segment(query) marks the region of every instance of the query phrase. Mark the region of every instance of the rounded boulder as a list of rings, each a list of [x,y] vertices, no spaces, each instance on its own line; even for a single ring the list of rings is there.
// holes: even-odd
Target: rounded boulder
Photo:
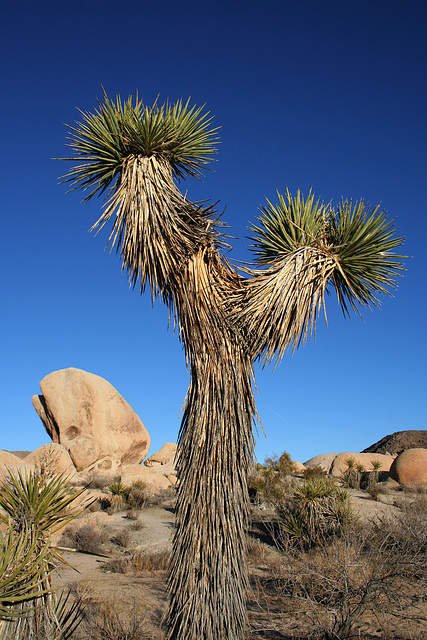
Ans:
[[[409,449],[400,453],[394,461],[391,467],[390,472],[391,477],[401,485],[410,489],[427,488],[427,449],[421,448],[414,449]]]

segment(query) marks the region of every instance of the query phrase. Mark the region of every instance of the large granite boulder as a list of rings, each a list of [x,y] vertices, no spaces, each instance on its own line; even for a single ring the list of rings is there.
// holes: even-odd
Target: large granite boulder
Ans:
[[[427,487],[427,449],[423,448],[414,448],[401,452],[394,461],[391,467],[390,472],[391,477],[402,485],[408,488],[414,489]]]
[[[319,467],[327,474],[329,474],[333,463],[337,455],[336,453],[328,453],[326,454],[320,454],[312,458],[305,462],[304,461],[304,466],[308,469]]]
[[[125,400],[109,382],[97,375],[73,368],[68,368],[51,373],[40,381],[41,395],[32,397],[33,404],[53,442],[61,444],[66,448],[78,471],[92,467],[99,462],[103,468],[129,464],[140,464],[148,453],[150,442],[150,437],[142,422]]]
[[[24,464],[34,465],[38,469],[53,475],[58,474],[73,475],[75,472],[75,468],[72,460],[66,448],[59,444],[53,442],[48,444],[43,445],[27,455],[21,462]]]
[[[0,464],[2,465],[9,466],[13,466],[21,464],[23,460],[14,454],[6,450],[0,450]]]
[[[127,465],[122,468],[121,481],[124,485],[130,485],[135,482],[142,481],[153,494],[160,490],[169,488],[173,483],[166,477],[153,468],[150,468],[143,465]]]
[[[175,461],[175,457],[177,449],[177,444],[172,442],[166,442],[161,448],[161,449],[150,456],[144,461],[144,465],[148,467],[153,467],[165,465],[174,465]]]
[[[379,462],[382,464],[378,471],[387,472],[389,471],[394,459],[391,455],[385,455],[374,453],[355,453],[345,452],[337,455],[334,460],[330,472],[330,474],[335,477],[340,477],[348,470],[348,466],[347,462],[351,459],[354,460],[355,465],[361,465],[364,471],[370,472],[374,471],[373,462]]]

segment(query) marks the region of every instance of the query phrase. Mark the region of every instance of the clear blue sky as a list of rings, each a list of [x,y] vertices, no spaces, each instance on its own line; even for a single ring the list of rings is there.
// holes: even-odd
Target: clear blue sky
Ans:
[[[403,429],[426,429],[426,223],[427,4],[419,0],[342,0],[147,2],[143,0],[39,1],[24,1],[3,6],[1,23],[2,223],[1,276],[1,396],[0,449],[33,449],[49,440],[30,400],[45,374],[71,365],[107,378],[133,407],[152,435],[152,452],[177,437],[180,411],[188,383],[183,351],[176,335],[167,330],[167,312],[159,302],[152,309],[149,296],[130,291],[117,256],[104,251],[106,235],[95,236],[87,231],[100,214],[101,199],[82,206],[80,193],[67,194],[58,179],[70,166],[52,159],[67,156],[65,125],[78,119],[76,107],[92,111],[104,88],[112,98],[117,92],[126,97],[137,89],[147,103],[191,97],[196,104],[206,103],[221,131],[221,145],[212,171],[202,182],[190,181],[180,186],[193,199],[219,200],[236,239],[231,257],[249,260],[247,229],[266,197],[274,201],[276,190],[313,190],[323,201],[364,198],[374,204],[381,202],[406,238],[404,252],[412,257],[394,298],[383,298],[382,310],[365,311],[364,319],[344,320],[332,295],[329,300],[329,329],[320,321],[316,341],[285,358],[277,369],[257,370],[258,407],[267,435],[257,437],[257,457],[286,450],[300,462],[322,452],[359,451],[391,432]]]

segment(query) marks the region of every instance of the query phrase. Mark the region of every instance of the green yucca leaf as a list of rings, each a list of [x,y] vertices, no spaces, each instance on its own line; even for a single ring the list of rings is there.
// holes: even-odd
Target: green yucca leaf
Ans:
[[[377,307],[379,303],[378,294],[390,294],[390,289],[396,288],[396,276],[401,274],[404,268],[400,261],[407,256],[393,254],[393,250],[403,243],[403,237],[396,237],[393,221],[388,221],[385,212],[378,206],[371,211],[362,200],[355,203],[343,201],[336,211],[331,210],[328,219],[328,240],[336,256],[337,266],[333,274],[333,285],[337,293],[339,303],[344,313],[349,315],[349,307],[358,312],[358,305],[368,307],[372,304]]]
[[[404,256],[394,254],[393,250],[402,244],[404,238],[396,237],[393,224],[377,206],[371,211],[361,200],[354,205],[343,201],[337,209],[314,200],[312,192],[305,200],[300,192],[293,198],[287,189],[285,198],[279,194],[276,207],[267,201],[267,207],[262,207],[258,223],[252,227],[255,259],[264,269],[250,272],[253,277],[245,285],[245,296],[237,318],[244,322],[253,341],[253,351],[266,362],[276,359],[277,364],[288,347],[295,348],[315,332],[316,322],[322,307],[326,316],[325,297],[334,287],[344,315],[349,315],[349,308],[360,313],[359,307],[379,306],[378,294],[390,294],[390,289],[396,288],[396,277],[404,269],[400,261]]]
[[[314,195],[310,192],[306,201],[298,189],[297,195],[294,199],[287,188],[286,193],[286,199],[277,191],[278,205],[274,206],[267,198],[267,206],[259,208],[262,212],[258,219],[260,224],[251,226],[254,242],[251,247],[255,255],[255,261],[260,264],[268,264],[304,246],[312,246],[317,242],[322,229],[326,206],[318,201],[314,203]]]
[[[211,128],[212,118],[208,113],[203,113],[204,107],[197,108],[181,101],[174,104],[167,102],[159,107],[156,102],[150,109],[136,96],[134,101],[131,95],[124,103],[118,95],[115,102],[110,100],[104,92],[104,100],[93,113],[80,111],[82,122],[70,127],[69,145],[75,153],[74,157],[65,159],[80,162],[62,178],[64,182],[70,182],[73,188],[80,188],[91,190],[86,200],[90,199],[93,195],[103,193],[107,188],[111,194],[118,187],[124,162],[130,155],[148,157],[155,155],[168,161],[174,176],[179,179],[188,175],[198,177],[202,175],[202,168],[206,166],[214,153],[218,139],[215,135],[219,128]]]
[[[31,602],[51,591],[43,588],[43,577],[48,565],[51,554],[49,547],[49,539],[45,540],[41,547],[39,538],[34,535],[30,528],[24,527],[16,536],[12,521],[8,521],[8,533],[4,537],[0,532],[0,620],[8,620],[25,615],[26,610],[15,605]]]
[[[83,493],[84,489],[71,493],[67,484],[67,477],[62,474],[55,476],[46,483],[36,473],[30,472],[26,475],[19,470],[15,473],[10,471],[6,480],[0,483],[0,507],[4,510],[4,514],[0,513],[0,521],[7,522],[11,517],[17,530],[27,527],[32,527],[41,533],[52,533],[64,526],[80,512],[84,510],[85,506],[72,510],[68,507]]]

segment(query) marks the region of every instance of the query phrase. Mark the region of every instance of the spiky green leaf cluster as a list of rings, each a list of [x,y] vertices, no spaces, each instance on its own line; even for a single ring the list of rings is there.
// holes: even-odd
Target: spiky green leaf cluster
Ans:
[[[54,477],[45,484],[38,474],[32,472],[25,474],[18,470],[16,474],[10,472],[6,482],[0,484],[0,506],[6,513],[0,513],[0,521],[7,522],[11,518],[17,531],[21,530],[26,527],[31,527],[40,534],[52,533],[65,525],[77,515],[76,510],[70,511],[69,507],[84,490],[70,493],[65,476],[60,474]]]
[[[278,192],[278,206],[267,201],[267,206],[261,208],[260,224],[253,226],[254,240],[252,247],[257,263],[265,265],[277,264],[304,247],[312,247],[333,260],[334,269],[326,271],[328,280],[324,285],[331,285],[335,288],[340,306],[346,315],[352,309],[358,312],[358,305],[367,307],[379,304],[377,295],[381,293],[390,294],[389,290],[396,287],[396,277],[404,268],[400,261],[407,256],[393,254],[393,249],[403,244],[403,238],[396,236],[393,221],[388,221],[385,212],[380,210],[379,205],[372,209],[361,200],[354,204],[343,200],[337,208],[315,201],[311,191],[306,201],[299,191],[294,199],[287,189],[286,199]]]
[[[255,256],[255,261],[259,264],[268,265],[280,259],[302,247],[311,246],[318,242],[324,220],[326,209],[324,204],[314,200],[311,190],[306,200],[298,189],[295,199],[286,188],[286,198],[277,191],[278,205],[274,206],[267,198],[267,206],[260,207],[261,215],[257,218],[260,224],[251,226],[254,243],[251,248]]]
[[[12,638],[45,638],[49,640],[67,640],[81,621],[80,605],[78,601],[70,605],[67,596],[57,598],[52,582],[51,573],[62,559],[50,543],[50,534],[64,525],[77,515],[78,509],[70,509],[72,503],[84,490],[70,494],[65,476],[59,475],[47,480],[39,473],[8,472],[8,476],[0,484],[0,520],[8,525],[8,534],[0,538],[0,640],[8,640]]]
[[[63,182],[71,182],[73,187],[91,191],[85,200],[108,189],[110,193],[117,188],[125,159],[132,155],[146,157],[155,156],[168,159],[173,175],[178,179],[188,176],[200,177],[203,169],[216,151],[215,145],[218,139],[215,134],[219,128],[211,128],[212,117],[201,108],[191,107],[189,99],[185,104],[180,100],[173,104],[168,101],[159,107],[156,102],[152,107],[148,107],[136,96],[134,101],[131,95],[125,102],[117,95],[115,102],[110,100],[104,92],[104,100],[93,113],[80,111],[83,120],[70,128],[69,145],[75,153],[74,157],[65,159],[82,162],[63,177]]]
[[[0,533],[0,620],[9,620],[25,615],[26,610],[16,606],[33,601],[36,593],[38,598],[47,593],[43,588],[43,575],[47,568],[49,556],[49,541],[45,542],[41,548],[37,536],[32,535],[31,529],[26,527],[22,529],[18,535],[15,534],[12,521],[8,522],[8,530],[5,536]]]
[[[362,200],[354,203],[342,201],[336,210],[330,209],[328,217],[327,242],[336,256],[337,266],[333,275],[333,282],[342,311],[348,315],[350,308],[357,312],[358,304],[366,307],[379,305],[378,294],[390,294],[390,289],[396,288],[396,276],[401,274],[404,268],[400,261],[407,256],[394,254],[393,250],[401,245],[404,239],[395,235],[395,228],[392,221],[387,220],[386,213],[380,210],[380,204],[371,210]]]

